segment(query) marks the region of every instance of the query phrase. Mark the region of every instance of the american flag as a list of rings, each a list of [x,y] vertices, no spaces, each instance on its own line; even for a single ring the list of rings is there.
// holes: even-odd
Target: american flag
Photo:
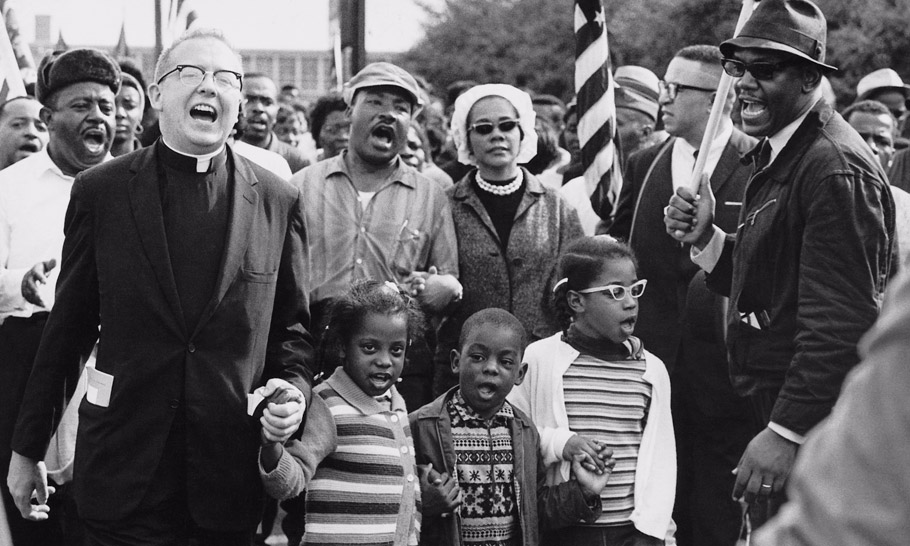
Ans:
[[[0,91],[0,104],[14,97],[25,95],[25,86],[9,35],[6,31],[5,22],[1,14],[0,17],[0,58]]]
[[[164,15],[163,19],[166,23],[167,28],[164,31],[164,38],[163,42],[165,47],[178,38],[185,32],[193,27],[199,19],[199,15],[195,7],[195,1],[191,0],[164,0],[163,5]]]
[[[614,95],[614,86],[610,61],[604,8],[601,0],[575,0],[574,24],[576,41],[575,89],[577,97],[578,130],[584,174],[588,188],[595,187],[590,199],[594,210],[603,220],[608,221],[619,196],[622,183],[614,140],[616,135],[616,115]]]

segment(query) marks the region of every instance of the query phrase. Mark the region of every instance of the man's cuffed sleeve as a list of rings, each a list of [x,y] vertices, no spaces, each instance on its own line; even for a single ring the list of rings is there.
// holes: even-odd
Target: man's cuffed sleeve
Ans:
[[[707,273],[711,273],[720,260],[723,253],[726,236],[725,232],[715,225],[713,226],[714,232],[709,242],[704,249],[700,251],[693,245],[690,249],[690,257],[693,263],[698,266]]]

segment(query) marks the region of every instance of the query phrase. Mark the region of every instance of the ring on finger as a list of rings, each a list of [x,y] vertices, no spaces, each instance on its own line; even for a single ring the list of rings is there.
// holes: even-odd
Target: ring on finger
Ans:
[[[768,489],[772,488],[772,485],[770,484],[764,484],[764,483],[759,486],[763,489],[767,488]]]

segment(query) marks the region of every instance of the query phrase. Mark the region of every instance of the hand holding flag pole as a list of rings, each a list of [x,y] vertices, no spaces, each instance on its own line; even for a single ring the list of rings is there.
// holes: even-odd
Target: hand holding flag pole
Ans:
[[[716,137],[722,118],[724,105],[733,83],[733,78],[723,71],[720,80],[705,131],[699,150],[689,187],[693,195],[697,194],[700,186],[700,182],[705,170],[705,165],[711,145]],[[734,36],[738,35],[746,22],[750,17],[754,9],[755,0],[743,0],[742,7],[735,29]]]

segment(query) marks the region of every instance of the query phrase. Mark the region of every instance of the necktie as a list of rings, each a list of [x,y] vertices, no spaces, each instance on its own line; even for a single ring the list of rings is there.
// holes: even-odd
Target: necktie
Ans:
[[[757,172],[765,168],[770,162],[772,149],[768,138],[764,138],[761,142],[758,151],[754,157],[755,162],[754,167],[754,172]]]

